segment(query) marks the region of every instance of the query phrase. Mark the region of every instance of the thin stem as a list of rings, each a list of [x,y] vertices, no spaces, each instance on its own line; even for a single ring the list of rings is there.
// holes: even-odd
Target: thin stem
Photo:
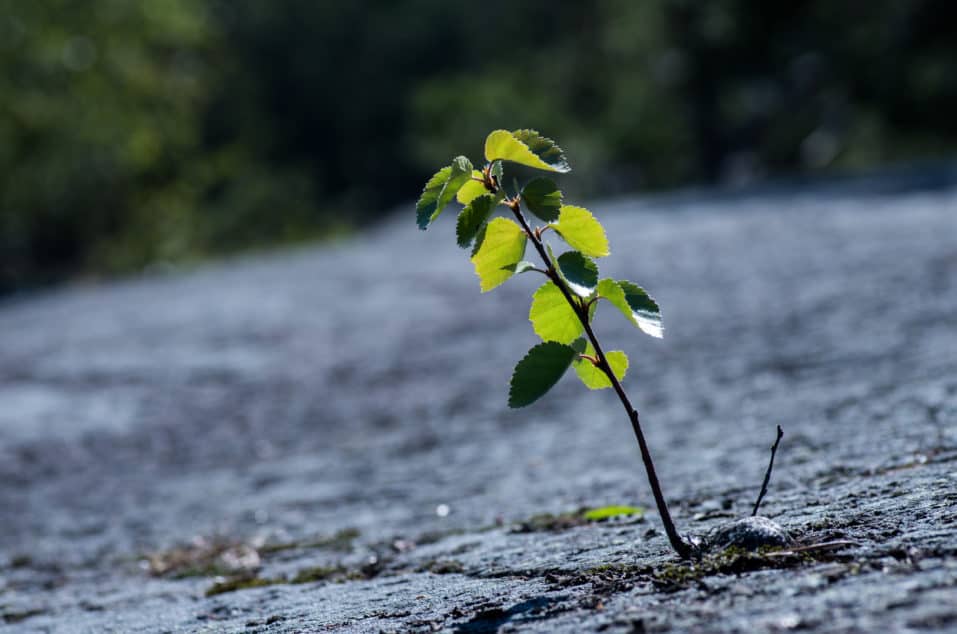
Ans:
[[[598,367],[606,374],[629,417],[636,437],[651,489],[668,538],[672,547],[679,556],[686,559],[692,557],[696,551],[693,546],[681,538],[676,529],[661,488],[650,452],[640,425],[638,412],[632,405],[620,382],[612,370],[598,339],[590,325],[588,310],[582,303],[576,302],[553,266],[539,235],[532,230],[521,211],[517,197],[502,201],[510,209],[533,244],[546,266],[550,277],[555,283],[582,323],[584,330],[596,353]]]
[[[758,497],[753,508],[752,517],[757,515],[764,496],[766,495],[773,468],[774,460],[778,447],[783,436],[783,431],[780,425],[777,425],[777,432],[776,439],[771,448],[771,454],[769,464],[765,474],[762,486]]]

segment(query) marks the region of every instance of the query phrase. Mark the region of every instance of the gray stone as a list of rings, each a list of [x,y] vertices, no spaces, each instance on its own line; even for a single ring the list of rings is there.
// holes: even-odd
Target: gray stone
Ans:
[[[706,548],[713,550],[733,547],[751,551],[771,547],[784,547],[792,544],[793,540],[781,526],[768,518],[761,516],[750,516],[717,526],[710,530],[705,537],[704,542]]]
[[[428,232],[416,231],[410,211],[375,231],[339,244],[206,266],[194,272],[37,293],[0,304],[0,630],[15,632],[182,632],[673,631],[754,632],[799,629],[819,632],[952,631],[957,624],[957,346],[957,190],[893,191],[884,180],[874,188],[786,190],[739,195],[688,195],[590,204],[610,232],[613,255],[601,262],[604,275],[637,280],[662,304],[667,331],[663,342],[642,336],[614,311],[599,308],[596,327],[608,349],[624,349],[632,359],[625,386],[638,409],[680,532],[703,535],[719,524],[751,513],[778,423],[785,431],[763,510],[805,543],[847,539],[859,546],[774,568],[724,570],[707,576],[671,554],[642,469],[628,420],[611,392],[587,392],[571,375],[533,407],[512,412],[505,406],[510,368],[536,340],[525,317],[538,279],[524,275],[482,296],[465,253],[456,247],[449,213]],[[542,513],[560,514],[612,503],[649,508],[644,518],[613,522],[556,522],[551,529],[522,533],[510,529]],[[218,581],[251,575],[259,586],[206,596]],[[243,553],[238,567],[225,553]]]

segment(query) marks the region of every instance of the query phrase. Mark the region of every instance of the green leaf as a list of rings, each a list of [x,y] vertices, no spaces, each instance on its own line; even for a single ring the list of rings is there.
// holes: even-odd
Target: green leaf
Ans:
[[[582,297],[589,297],[593,292],[598,282],[599,270],[594,261],[576,251],[570,251],[563,254],[557,258],[557,267],[561,276],[574,293]]]
[[[494,178],[498,187],[500,188],[504,187],[502,181],[504,173],[504,167],[502,161],[496,161],[491,164],[490,169],[490,173]]]
[[[510,407],[515,408],[527,406],[548,392],[560,379],[577,353],[570,346],[551,341],[538,344],[530,349],[526,356],[517,364],[511,379],[508,403]]]
[[[618,284],[625,293],[625,297],[639,328],[646,333],[657,338],[663,338],[663,326],[659,306],[651,296],[641,287],[627,280],[618,280]]]
[[[460,212],[456,225],[457,244],[464,249],[469,247],[494,209],[497,202],[493,194],[485,194],[474,199]]]
[[[562,194],[553,181],[547,178],[539,177],[527,183],[521,192],[521,199],[532,213],[539,218],[547,222],[557,221],[562,203]]]
[[[509,219],[498,217],[491,220],[480,233],[471,260],[479,278],[482,292],[486,292],[495,288],[510,278],[514,273],[506,267],[517,264],[523,258],[526,246],[527,237],[521,227]]]
[[[553,140],[542,137],[537,131],[525,129],[512,132],[505,130],[495,130],[487,137],[485,145],[485,156],[488,161],[505,160],[518,163],[530,167],[547,171],[562,172],[569,172],[570,168],[561,149]]]
[[[550,225],[574,249],[586,255],[593,257],[603,257],[609,255],[609,247],[606,235],[602,226],[586,208],[565,205],[561,207],[558,222]]]
[[[458,191],[456,195],[457,201],[461,204],[466,205],[479,196],[489,193],[483,182],[476,181],[475,178],[482,179],[483,175],[481,171],[477,170],[473,170],[470,178]]]
[[[530,271],[541,271],[535,265],[534,263],[527,261],[523,260],[513,265],[509,265],[505,267],[503,267],[513,272],[513,274],[521,274]]]
[[[455,158],[451,165],[444,168],[438,172],[428,181],[416,206],[418,227],[423,231],[435,220],[464,184],[468,182],[472,171],[472,165],[466,157],[460,156]]]
[[[544,284],[534,293],[529,314],[529,318],[537,335],[544,341],[555,341],[561,343],[570,343],[576,340],[583,332],[583,327],[573,308],[569,304],[560,289],[553,282],[549,281]]]
[[[593,390],[602,389],[612,387],[611,382],[605,373],[588,359],[578,358],[572,362],[576,373],[586,387]],[[606,358],[614,374],[619,381],[623,380],[629,366],[628,356],[623,351],[611,351],[606,353]],[[595,358],[596,353],[589,341],[585,347],[584,354]]]
[[[589,510],[583,513],[582,517],[589,521],[599,521],[622,516],[642,516],[644,513],[644,509],[636,507],[619,505],[613,505]]]
[[[659,308],[656,302],[640,287],[631,282],[623,280],[616,281],[608,278],[599,281],[597,289],[599,296],[607,300],[615,306],[637,327],[647,334],[657,338],[663,338],[663,327]]]

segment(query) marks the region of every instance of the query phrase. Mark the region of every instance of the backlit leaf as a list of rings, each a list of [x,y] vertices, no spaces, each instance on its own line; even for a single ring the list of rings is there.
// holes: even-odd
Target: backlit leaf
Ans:
[[[609,247],[606,235],[602,226],[586,208],[565,205],[561,207],[557,223],[550,224],[570,246],[585,255],[593,257],[603,257],[609,255]]]
[[[563,254],[557,258],[558,271],[572,292],[582,297],[587,297],[592,294],[598,282],[599,269],[594,261],[576,251],[570,251]]]
[[[539,218],[547,222],[557,221],[562,203],[562,194],[553,181],[547,178],[536,178],[525,185],[521,192],[521,199],[532,213]]]
[[[631,322],[645,333],[657,338],[663,338],[663,327],[659,308],[656,302],[642,288],[631,282],[623,280],[616,281],[607,278],[600,281],[597,288],[599,295],[617,307]]]
[[[496,161],[490,164],[490,174],[494,177],[495,181],[500,189],[503,185],[502,181],[504,174],[504,166],[502,161]]]
[[[569,172],[570,168],[560,147],[552,140],[542,136],[537,131],[525,129],[512,132],[505,130],[495,130],[487,137],[485,145],[485,156],[488,161],[505,160],[517,163],[541,170],[559,172]]]
[[[570,343],[576,340],[583,332],[583,327],[580,320],[560,289],[553,282],[549,281],[544,284],[534,293],[529,314],[529,318],[537,335],[544,341],[554,341],[562,343]]]
[[[500,285],[512,276],[513,272],[507,268],[521,261],[525,252],[527,237],[521,227],[509,219],[498,217],[486,224],[477,241],[471,260],[479,278],[482,292],[486,292]]]
[[[496,203],[495,197],[491,194],[485,194],[473,199],[459,214],[456,225],[456,232],[457,244],[463,248],[469,248],[479,231],[488,219],[495,207]]]
[[[489,193],[483,182],[479,182],[483,178],[482,172],[478,170],[473,170],[470,179],[457,191],[456,198],[460,204],[467,205],[476,197]],[[476,178],[480,180],[476,182]]]
[[[428,181],[416,206],[417,218],[417,224],[420,229],[424,230],[437,218],[463,185],[468,182],[472,172],[472,165],[466,157],[460,156],[455,158],[451,165],[444,168],[438,172]]]
[[[508,403],[510,407],[517,408],[527,406],[548,392],[560,379],[577,353],[571,346],[550,341],[535,345],[517,365],[511,379]]]
[[[586,387],[593,390],[612,387],[611,382],[605,373],[597,367],[588,359],[577,358],[572,362],[576,373]],[[624,377],[629,366],[628,356],[623,351],[611,351],[606,353],[606,357],[614,375],[621,381]],[[587,343],[583,354],[593,357],[597,354],[591,344]]]
[[[591,509],[582,514],[583,518],[589,521],[600,521],[617,517],[628,516],[642,516],[644,512],[643,508],[629,506],[617,505]]]

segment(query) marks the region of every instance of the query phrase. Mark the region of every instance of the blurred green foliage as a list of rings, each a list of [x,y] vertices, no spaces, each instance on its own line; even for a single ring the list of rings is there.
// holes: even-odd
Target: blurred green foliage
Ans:
[[[256,147],[256,133],[233,128],[214,138],[216,117],[238,94],[225,80],[238,74],[224,34],[205,5],[194,0],[162,0],[154,2],[50,0],[28,2],[0,1],[0,225],[0,292],[84,273],[110,273],[134,270],[155,262],[173,261],[319,233],[329,221],[317,213],[313,182],[305,169],[292,164],[274,165]]]
[[[953,152],[957,138],[957,40],[952,33],[957,5],[941,0],[769,3],[756,0],[599,0],[587,3],[489,0],[469,8],[435,0],[320,2],[313,0],[157,0],[143,3],[121,0],[0,1],[0,292],[77,275],[124,272],[163,262],[318,236],[378,217],[388,207],[414,198],[434,164],[442,164],[490,129],[532,127],[559,139],[575,160],[577,195],[669,187],[690,182],[741,182],[799,170],[862,166]]]

